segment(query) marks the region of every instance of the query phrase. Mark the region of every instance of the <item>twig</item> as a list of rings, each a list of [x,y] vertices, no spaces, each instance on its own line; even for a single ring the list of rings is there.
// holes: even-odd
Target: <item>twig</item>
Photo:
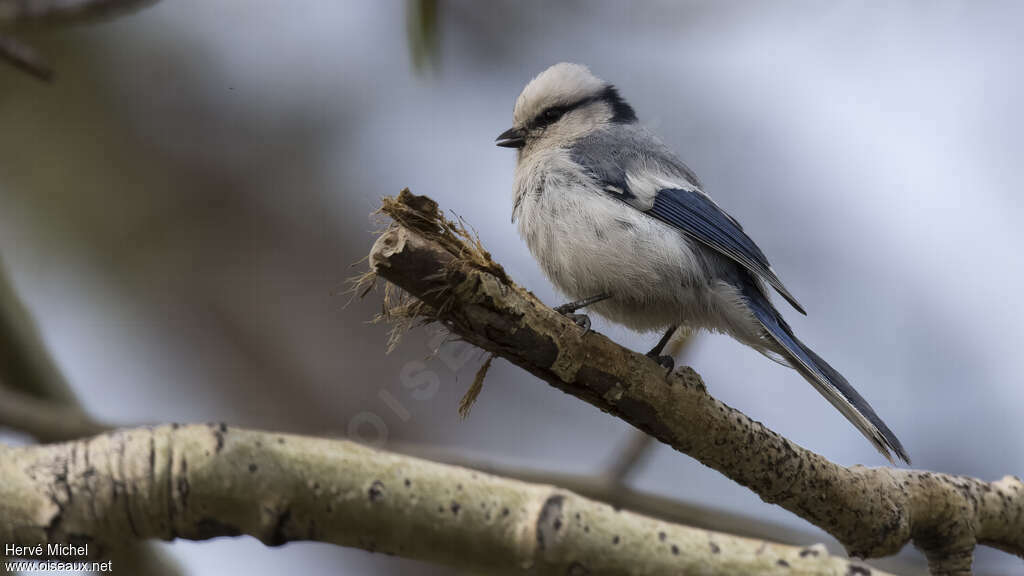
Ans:
[[[111,542],[147,538],[203,540],[221,536],[251,535],[271,546],[297,540],[314,540],[443,563],[491,574],[612,574],[653,575],[690,573],[713,574],[858,574],[869,570],[857,564],[825,554],[820,547],[803,548],[780,545],[680,526],[615,509],[552,486],[525,483],[470,470],[373,450],[350,442],[234,429],[220,425],[127,429],[72,443],[20,448],[0,447],[0,539],[15,546],[88,541],[88,556],[103,560]]]
[[[0,23],[12,27],[24,25],[44,25],[85,22],[101,18],[110,17],[139,9],[157,0],[0,0]],[[30,46],[6,34],[0,34],[0,59],[38,79],[48,82],[52,80],[54,73],[50,65]]]
[[[41,336],[37,325],[16,292],[12,283],[8,277],[2,260],[0,260],[0,381],[14,390],[50,401],[73,405],[77,403],[75,396],[50,354]]]
[[[40,80],[47,82],[52,81],[53,71],[49,65],[34,49],[10,36],[0,34],[0,57],[17,68]]]
[[[604,475],[605,479],[612,487],[624,485],[628,478],[639,465],[643,462],[654,446],[654,439],[649,435],[637,429],[633,429],[626,445],[615,452]],[[684,335],[670,339],[665,349],[666,354],[677,359],[689,346],[692,341],[692,333],[685,333]],[[614,493],[609,496],[615,505]]]
[[[625,446],[616,452],[603,479],[607,483],[612,486],[622,486],[633,471],[644,459],[654,445],[654,439],[649,435],[639,430],[633,429]]]
[[[985,544],[1024,557],[1024,482],[1010,475],[995,483],[962,476],[889,468],[842,467],[790,441],[709,395],[699,375],[687,366],[669,375],[649,358],[620,346],[594,331],[585,335],[572,323],[513,282],[485,250],[458,225],[444,220],[433,201],[404,191],[397,199],[385,199],[382,211],[396,223],[378,238],[369,256],[373,271],[421,300],[421,306],[406,306],[426,320],[438,320],[459,336],[522,367],[548,383],[622,419],[756,492],[765,501],[777,504],[815,524],[839,540],[853,557],[875,557],[893,554],[911,541],[926,553],[932,574],[969,574],[975,544]]]
[[[0,0],[0,21],[19,23],[39,22],[52,23],[74,22],[109,16],[137,10],[158,0]]]

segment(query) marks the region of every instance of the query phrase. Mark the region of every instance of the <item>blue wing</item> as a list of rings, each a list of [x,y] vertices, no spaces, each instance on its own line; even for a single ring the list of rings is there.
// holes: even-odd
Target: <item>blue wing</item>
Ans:
[[[737,222],[722,210],[705,194],[698,190],[666,189],[656,192],[653,205],[646,213],[678,228],[690,237],[737,262],[750,271],[763,278],[799,312],[806,314],[805,310],[781,282],[772,269],[765,255]]]
[[[688,236],[738,263],[752,273],[764,279],[798,311],[806,314],[803,308],[777,277],[764,254],[736,221],[720,208],[702,191],[697,176],[663,144],[640,126],[618,126],[615,130],[599,130],[577,141],[570,149],[572,159],[603,185],[604,190],[635,208],[679,229]]]

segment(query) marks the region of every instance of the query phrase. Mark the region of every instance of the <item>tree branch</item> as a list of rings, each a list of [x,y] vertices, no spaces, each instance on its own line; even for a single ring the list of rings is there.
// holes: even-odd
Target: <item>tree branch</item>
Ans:
[[[460,224],[444,220],[432,199],[404,192],[397,198],[385,198],[382,211],[396,222],[379,237],[370,254],[371,271],[364,284],[378,274],[416,298],[387,291],[384,318],[401,322],[399,329],[416,321],[440,321],[465,340],[505,358],[556,387],[618,417],[756,492],[763,500],[782,506],[832,534],[855,557],[875,557],[892,554],[911,541],[926,553],[933,574],[968,574],[975,544],[984,544],[1024,557],[1024,483],[1012,475],[991,483],[968,477],[892,468],[843,467],[795,444],[709,395],[699,375],[687,366],[669,375],[651,359],[622,347],[598,333],[583,334],[577,326],[513,282],[476,240]]]
[[[402,444],[389,443],[388,447],[391,451],[446,464],[464,467],[512,479],[557,486],[591,499],[667,522],[749,538],[796,546],[814,542],[814,536],[809,532],[696,503],[685,502],[611,483],[607,476],[566,473],[498,463],[488,459],[432,445]]]
[[[65,440],[95,434],[107,427],[91,418],[81,407],[57,364],[50,355],[32,315],[18,296],[1,260],[0,262],[0,427],[26,432],[42,442]],[[162,551],[146,544],[132,542],[119,547],[110,554],[123,571],[154,576],[176,576],[181,573],[174,560]],[[0,519],[7,519],[0,513]]]
[[[77,400],[66,380],[50,354],[34,319],[17,293],[2,260],[0,260],[0,380],[13,390],[39,398],[70,405],[77,405]]]
[[[53,78],[53,71],[49,64],[31,47],[9,36],[0,34],[0,59],[4,60],[18,69],[42,81],[47,82]]]
[[[96,421],[76,405],[50,401],[12,390],[0,378],[0,428],[8,428],[29,434],[40,442],[62,441],[90,436],[110,429],[110,427]]]
[[[45,25],[83,22],[113,16],[140,9],[157,0],[0,0],[0,23],[12,27],[27,25]],[[5,34],[0,34],[0,60],[4,60],[18,69],[44,82],[52,81],[54,74],[53,69],[35,49],[13,37]]]
[[[0,0],[0,22],[27,23],[35,23],[39,22],[54,23],[76,22],[101,17],[106,17],[135,10],[156,2],[156,0]]]
[[[655,444],[652,437],[638,430],[631,430],[627,445],[614,453],[607,471],[602,479],[612,490],[623,487],[628,477],[648,455]]]
[[[233,429],[220,425],[166,426],[118,431],[70,443],[18,448],[0,447],[0,541],[17,546],[72,542],[89,544],[89,555],[102,560],[111,542],[147,538],[202,540],[220,536],[251,535],[272,546],[296,540],[317,540],[494,573],[531,574],[800,574],[868,574],[870,569],[824,553],[820,547],[802,548],[774,544],[670,524],[600,504],[553,486],[524,483],[462,468],[377,451],[351,442]]]

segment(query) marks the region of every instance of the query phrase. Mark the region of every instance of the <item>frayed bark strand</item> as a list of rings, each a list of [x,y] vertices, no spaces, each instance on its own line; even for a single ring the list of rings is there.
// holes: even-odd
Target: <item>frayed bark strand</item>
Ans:
[[[478,370],[470,387],[460,401],[458,409],[461,418],[467,418],[482,389],[484,380],[493,360],[493,355],[490,354]]]

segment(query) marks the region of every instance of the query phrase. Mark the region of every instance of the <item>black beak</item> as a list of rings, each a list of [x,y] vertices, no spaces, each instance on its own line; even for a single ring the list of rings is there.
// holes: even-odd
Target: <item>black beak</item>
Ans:
[[[511,128],[498,136],[496,140],[496,145],[501,147],[521,149],[525,144],[525,132],[523,129]]]

